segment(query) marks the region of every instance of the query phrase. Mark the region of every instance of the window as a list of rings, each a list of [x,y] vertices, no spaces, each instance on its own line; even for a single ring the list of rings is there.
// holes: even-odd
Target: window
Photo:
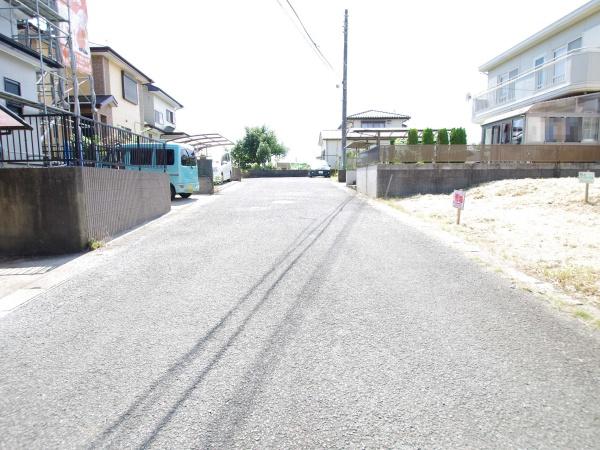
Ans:
[[[582,142],[598,142],[599,121],[599,117],[584,117],[582,123]]]
[[[361,128],[385,128],[386,122],[384,121],[362,121],[361,124]]]
[[[564,142],[565,134],[565,119],[561,117],[550,117],[546,119],[545,142]]]
[[[566,62],[563,57],[567,54],[567,48],[568,47],[564,46],[559,48],[554,51],[554,58],[555,62],[554,66],[553,83],[561,83],[565,81],[566,75]],[[557,61],[555,60],[560,59]]]
[[[130,164],[138,166],[148,166],[152,165],[152,149],[148,148],[134,148],[130,150]]]
[[[523,139],[524,118],[517,118],[512,121],[512,144],[521,144]]]
[[[21,86],[19,82],[6,78],[4,78],[4,91],[18,96],[21,96]]]
[[[511,123],[509,122],[505,122],[501,124],[501,131],[500,143],[503,144],[510,144],[511,140]]]
[[[581,142],[582,138],[582,117],[567,117],[566,119],[565,142]]]
[[[581,48],[582,46],[582,39],[581,37],[579,38],[574,40],[569,43],[567,47],[567,51],[570,52]]]
[[[163,113],[159,111],[155,110],[154,113],[154,120],[156,124],[160,124],[162,125],[164,123],[163,118]]]
[[[538,90],[543,88],[545,79],[544,72],[544,70],[540,68],[544,65],[545,60],[543,56],[536,59],[535,58],[534,64],[536,72],[535,73],[535,89]]]
[[[4,78],[4,91],[14,95],[21,96],[21,85],[19,82],[12,80],[8,78]],[[6,101],[6,106],[9,110],[18,115],[23,116],[23,106],[14,102]]]
[[[122,72],[122,78],[123,98],[131,103],[138,104],[138,85],[136,80],[132,77],[128,75],[124,72]]]
[[[167,109],[166,112],[166,119],[168,123],[174,124],[175,122],[174,116],[174,112],[170,110]]]
[[[169,165],[173,165],[174,163],[174,150],[172,149],[157,149],[156,154],[156,163],[158,166]]]
[[[492,128],[492,144],[499,144],[500,142],[500,126],[498,125],[494,125]]]
[[[508,100],[510,101],[515,100],[516,96],[515,97],[516,91],[516,82],[512,81],[514,82],[509,83],[508,88]],[[511,80],[512,80],[516,79],[518,75],[518,69],[513,69],[515,70],[510,71],[508,75],[509,82]]]
[[[488,145],[492,143],[492,129],[491,127],[487,127],[484,131],[484,140],[483,138],[484,144]]]
[[[518,76],[518,69],[514,69],[509,72],[497,75],[497,86],[500,86],[496,93],[496,100],[497,104],[501,104],[507,101],[515,99],[516,87],[516,82],[508,83],[506,82],[513,80]]]

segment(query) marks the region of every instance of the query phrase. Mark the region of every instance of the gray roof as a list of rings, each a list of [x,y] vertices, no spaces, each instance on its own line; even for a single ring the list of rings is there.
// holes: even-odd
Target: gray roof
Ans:
[[[400,119],[409,120],[410,116],[402,114],[387,112],[376,110],[368,110],[363,112],[347,116],[347,120],[376,119]]]

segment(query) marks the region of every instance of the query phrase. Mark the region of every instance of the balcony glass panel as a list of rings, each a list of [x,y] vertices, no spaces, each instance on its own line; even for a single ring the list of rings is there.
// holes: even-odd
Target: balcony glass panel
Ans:
[[[521,103],[526,105],[528,101],[534,102],[536,97],[546,95],[558,89],[564,90],[571,85],[592,84],[600,84],[600,72],[589,68],[600,66],[600,48],[591,48],[575,49],[569,52],[566,46],[555,51],[556,58],[546,62],[541,57],[533,62],[534,68],[519,75],[514,71],[497,76],[496,80],[498,84],[473,98],[473,118],[477,119],[498,112],[507,110],[514,104]]]

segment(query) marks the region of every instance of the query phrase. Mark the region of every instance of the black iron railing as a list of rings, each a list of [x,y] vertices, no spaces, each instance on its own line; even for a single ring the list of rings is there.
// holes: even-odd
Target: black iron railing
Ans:
[[[90,167],[123,168],[130,166],[165,165],[166,159],[160,157],[160,152],[155,152],[155,162],[147,161],[145,157],[137,156],[143,150],[163,150],[163,156],[167,144],[132,132],[88,119],[66,114],[43,114],[41,115],[27,115],[22,118],[32,126],[31,130],[14,131],[0,136],[0,164],[14,166],[20,165],[37,166],[86,166]]]

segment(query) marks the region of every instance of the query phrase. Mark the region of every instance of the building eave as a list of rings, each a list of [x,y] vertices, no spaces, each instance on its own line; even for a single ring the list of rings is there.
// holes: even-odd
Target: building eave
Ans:
[[[182,109],[184,106],[179,102],[167,93],[162,89],[155,85],[148,83],[144,85],[147,87],[148,91],[156,94],[157,95],[161,95],[165,101],[170,102],[174,105],[176,109]]]
[[[90,51],[92,55],[109,55],[119,61],[123,65],[127,67],[131,72],[135,72],[142,80],[143,84],[153,83],[153,80],[124,58],[112,48],[108,46],[98,46],[96,47],[90,47]]]
[[[5,45],[31,58],[39,65],[40,53],[0,33],[0,43]],[[64,67],[63,65],[53,60],[46,57],[47,56],[42,56],[44,63],[49,67],[55,69],[60,69]]]

